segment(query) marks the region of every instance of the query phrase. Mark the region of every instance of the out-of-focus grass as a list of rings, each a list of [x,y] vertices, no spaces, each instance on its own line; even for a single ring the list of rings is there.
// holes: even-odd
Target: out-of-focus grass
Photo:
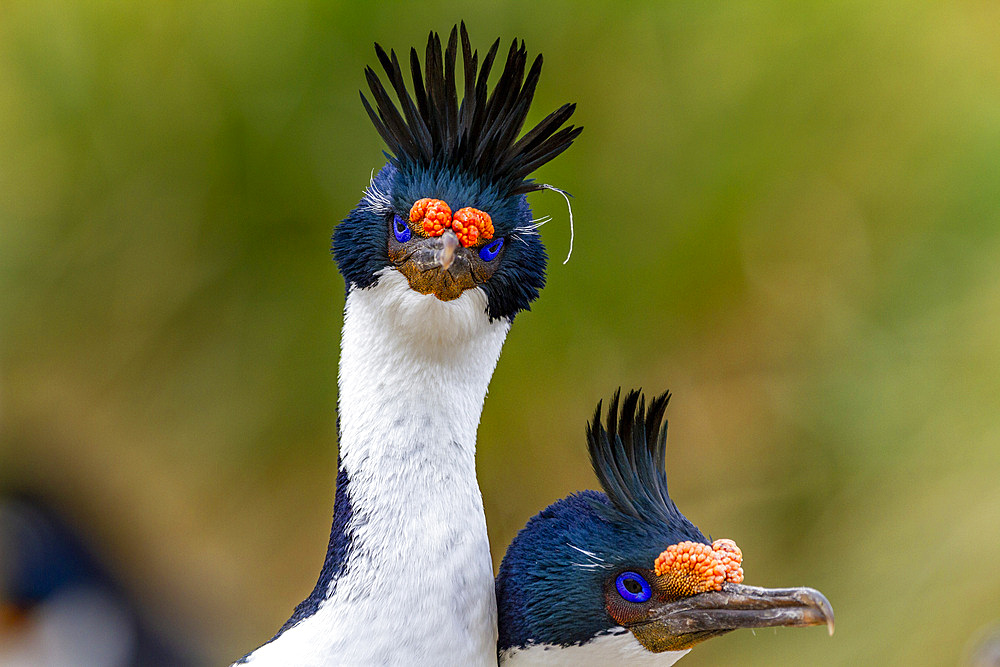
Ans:
[[[955,664],[971,640],[1000,615],[1000,423],[1000,9],[989,3],[632,3],[509,3],[498,6],[259,2],[237,5],[28,2],[0,6],[0,399],[0,485],[42,487],[88,526],[131,583],[176,626],[198,632],[217,663],[265,640],[313,584],[326,545],[335,465],[336,363],[343,285],[327,253],[331,227],[355,204],[383,149],[357,100],[373,39],[400,51],[465,17],[476,45],[517,36],[547,57],[533,119],[565,101],[577,101],[585,131],[577,145],[539,175],[575,193],[576,249],[568,266],[564,205],[557,195],[531,195],[536,214],[555,216],[542,234],[553,257],[548,286],[532,311],[517,318],[492,385],[481,428],[479,470],[496,557],[530,514],[572,490],[595,486],[583,451],[582,428],[595,403],[620,385],[673,390],[669,468],[676,502],[703,530],[741,543],[751,584],[810,584],[826,592],[838,613],[838,633],[830,640],[819,630],[740,633],[698,647],[684,664]]]

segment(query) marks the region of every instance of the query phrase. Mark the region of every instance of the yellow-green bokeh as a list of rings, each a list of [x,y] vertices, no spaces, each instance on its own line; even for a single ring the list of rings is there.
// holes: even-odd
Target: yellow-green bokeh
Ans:
[[[565,204],[551,192],[530,195],[535,214],[554,216],[542,233],[553,259],[543,297],[513,327],[491,386],[479,435],[479,473],[496,561],[517,529],[538,509],[574,490],[594,487],[581,436],[596,401],[620,386],[673,391],[668,469],[676,503],[705,533],[733,538],[743,547],[748,583],[815,586],[828,595],[838,614],[834,638],[817,629],[736,633],[696,648],[683,665],[954,665],[1000,616],[1000,280],[1000,5],[988,2],[875,2],[395,3],[143,3],[35,1],[0,4],[0,488],[41,488],[86,527],[144,601],[205,646],[206,659],[224,663],[267,639],[314,583],[326,546],[335,472],[336,369],[344,285],[328,254],[330,230],[356,203],[383,148],[358,99],[375,40],[401,51],[464,18],[476,45],[517,36],[546,58],[532,119],[569,100],[580,104],[574,120],[587,128],[575,146],[538,175],[575,194],[576,246],[569,264]]]

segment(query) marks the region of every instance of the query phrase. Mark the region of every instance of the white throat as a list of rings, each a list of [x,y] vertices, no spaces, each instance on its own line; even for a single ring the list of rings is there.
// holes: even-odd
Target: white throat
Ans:
[[[500,662],[503,667],[602,667],[606,665],[627,665],[639,667],[669,667],[686,655],[691,649],[653,653],[644,648],[631,632],[621,627],[616,627],[607,633],[596,637],[581,645],[557,646],[542,644],[534,644],[521,648],[509,649],[500,656]]]
[[[399,272],[386,268],[373,288],[349,290],[345,311],[339,379],[340,452],[342,470],[346,472],[352,513],[346,527],[350,542],[345,566],[316,611],[249,656],[251,665],[413,664],[495,665],[497,631],[493,573],[481,494],[477,483],[475,465],[476,434],[487,389],[510,324],[507,320],[488,321],[485,294],[476,287],[450,303],[414,292]]]

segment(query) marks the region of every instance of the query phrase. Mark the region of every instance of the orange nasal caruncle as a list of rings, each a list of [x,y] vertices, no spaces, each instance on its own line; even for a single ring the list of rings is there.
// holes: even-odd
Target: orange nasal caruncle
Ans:
[[[712,546],[713,550],[726,569],[726,581],[732,583],[742,583],[744,574],[742,567],[742,552],[733,540],[727,539],[717,539]]]
[[[471,247],[483,240],[493,239],[494,229],[490,215],[473,207],[463,207],[453,214],[448,204],[442,200],[430,198],[422,198],[414,203],[411,209],[409,218],[418,234],[425,237],[441,236],[449,228],[453,229],[463,247]]]
[[[672,545],[658,556],[654,565],[656,575],[668,578],[671,592],[683,596],[687,596],[708,591],[719,591],[725,582],[741,583],[743,577],[741,552],[732,540],[718,540],[712,545],[688,541]]]
[[[493,238],[494,228],[489,214],[471,207],[464,207],[455,212],[452,221],[452,227],[464,247],[470,247],[478,243],[480,239],[489,240]]]
[[[411,208],[410,215],[410,222],[416,225],[417,234],[428,237],[440,236],[447,229],[451,227],[452,212],[447,203],[438,199],[424,198],[415,202]]]

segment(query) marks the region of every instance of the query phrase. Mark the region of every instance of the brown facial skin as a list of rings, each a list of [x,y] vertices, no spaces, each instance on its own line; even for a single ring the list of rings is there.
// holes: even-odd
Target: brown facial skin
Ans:
[[[407,279],[411,288],[422,294],[432,294],[442,301],[449,301],[457,298],[466,290],[483,283],[491,277],[502,260],[505,249],[492,262],[484,262],[478,255],[479,247],[492,241],[486,241],[470,248],[461,247],[453,230],[449,229],[440,237],[422,237],[413,232],[410,239],[404,243],[399,243],[391,229],[388,235],[388,254],[391,261]],[[389,221],[390,227],[395,222]]]
[[[810,588],[769,589],[730,583],[724,584],[721,591],[711,591],[688,596],[673,595],[652,570],[634,570],[649,581],[653,594],[646,603],[628,603],[615,591],[614,576],[605,587],[605,601],[608,612],[618,623],[629,629],[640,643],[651,652],[671,651],[688,649],[700,642],[736,629],[785,626],[798,627],[826,624],[831,635],[835,624],[832,606],[820,592]]]

